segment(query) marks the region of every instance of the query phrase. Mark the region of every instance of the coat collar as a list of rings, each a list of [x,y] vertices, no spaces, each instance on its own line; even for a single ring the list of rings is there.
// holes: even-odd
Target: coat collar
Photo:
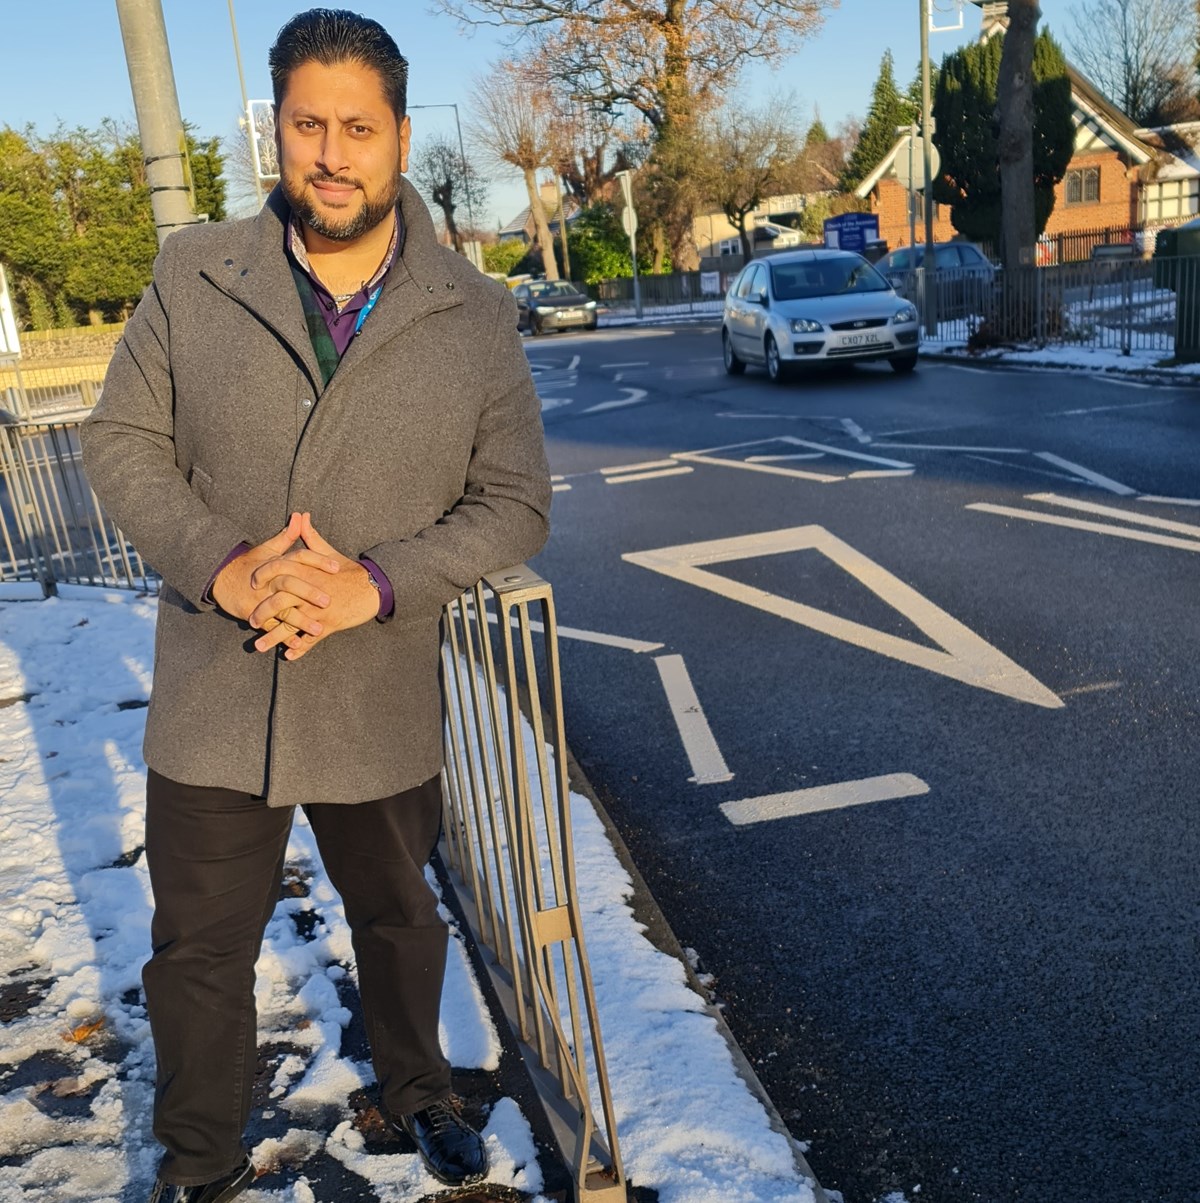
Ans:
[[[284,247],[290,211],[280,186],[274,187],[260,213],[243,226],[247,236],[229,245],[200,271],[215,286],[239,302],[271,328],[290,347],[316,387],[322,378],[307,330],[303,310]],[[406,231],[405,242],[387,275],[380,304],[360,336],[353,339],[334,380],[416,321],[428,315],[460,304],[444,249],[438,244],[429,211],[414,187],[402,177],[399,204]]]

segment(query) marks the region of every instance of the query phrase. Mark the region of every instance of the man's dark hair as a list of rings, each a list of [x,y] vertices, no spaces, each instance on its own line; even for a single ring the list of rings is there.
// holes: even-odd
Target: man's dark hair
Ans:
[[[405,116],[408,64],[392,38],[378,22],[350,11],[317,8],[298,14],[281,28],[268,56],[276,109],[280,107],[291,73],[306,63],[315,61],[327,67],[350,60],[372,68],[379,74],[385,94],[399,122]]]

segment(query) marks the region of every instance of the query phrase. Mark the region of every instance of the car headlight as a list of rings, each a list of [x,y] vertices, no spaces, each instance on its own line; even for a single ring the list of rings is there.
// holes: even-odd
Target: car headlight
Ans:
[[[898,310],[893,316],[892,321],[896,324],[912,323],[918,321],[918,313],[916,308],[911,305],[907,305]]]
[[[594,300],[590,300],[585,303],[585,308],[591,310],[597,308],[597,302]]]
[[[556,307],[552,306],[537,305],[534,310],[539,314],[548,314],[556,312]]]
[[[794,333],[819,333],[823,331],[823,327],[821,323],[814,320],[800,318],[802,319],[792,319],[791,324],[791,328]]]

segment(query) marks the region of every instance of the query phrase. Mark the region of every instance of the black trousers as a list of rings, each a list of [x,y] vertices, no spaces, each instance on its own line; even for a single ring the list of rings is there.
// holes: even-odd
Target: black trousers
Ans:
[[[291,808],[269,808],[261,798],[229,790],[181,785],[150,771],[147,784],[146,852],[155,906],[152,927],[153,955],[142,973],[157,1062],[153,1133],[166,1150],[159,1173],[168,1184],[193,1185],[217,1178],[240,1163],[256,1061],[255,967],[265,927],[277,903],[292,817]],[[313,805],[305,808],[326,872],[342,898],[353,941],[363,1012],[383,1103],[394,1115],[412,1112],[450,1093],[450,1067],[439,1045],[438,1022],[449,935],[423,871],[437,841],[441,819],[441,780],[436,778],[393,797],[352,805]]]

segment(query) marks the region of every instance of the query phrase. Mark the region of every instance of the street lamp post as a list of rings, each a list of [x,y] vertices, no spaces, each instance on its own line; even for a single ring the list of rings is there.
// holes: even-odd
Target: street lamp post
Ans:
[[[464,177],[463,181],[472,236],[476,233],[476,228],[473,210],[469,177],[469,167],[467,162],[457,103],[443,103],[441,104],[415,104],[406,106],[411,110],[442,108],[452,108],[454,111]]]
[[[242,100],[242,118],[248,139],[252,143],[255,135],[253,127],[253,116],[251,112],[245,81],[235,16],[233,0],[228,0],[228,4],[232,36]],[[261,209],[264,202],[261,178],[258,171],[256,157],[251,146],[251,157],[257,203]]]

